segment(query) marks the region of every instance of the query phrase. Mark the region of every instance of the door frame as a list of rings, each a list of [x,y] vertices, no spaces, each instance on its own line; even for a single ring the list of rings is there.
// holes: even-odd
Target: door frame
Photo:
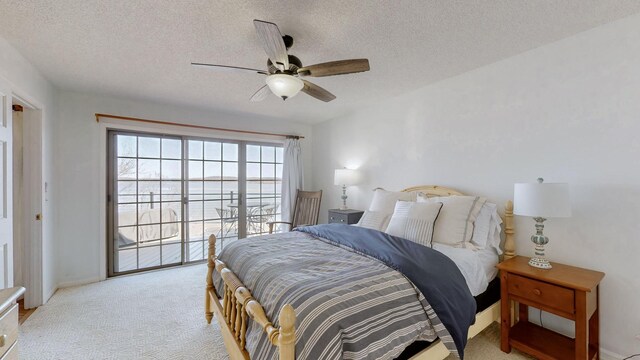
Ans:
[[[25,139],[23,149],[23,161],[24,167],[23,171],[24,191],[23,197],[24,201],[23,216],[24,236],[24,252],[21,260],[26,290],[25,295],[25,308],[31,308],[44,304],[43,279],[43,203],[43,119],[41,110],[19,98],[15,98],[23,107],[23,139]]]

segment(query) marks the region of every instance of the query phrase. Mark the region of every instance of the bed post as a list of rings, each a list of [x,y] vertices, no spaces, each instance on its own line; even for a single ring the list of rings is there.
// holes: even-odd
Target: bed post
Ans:
[[[215,256],[215,247],[216,237],[212,234],[209,238],[209,244],[207,262],[207,267],[208,265],[206,280],[205,303],[205,316],[208,324],[210,324],[213,317],[213,313],[211,307],[211,297],[215,292],[213,285],[213,279],[212,281],[213,271],[215,266],[213,257]]]
[[[510,199],[506,204],[505,209],[505,233],[504,256],[504,261],[514,257],[516,255],[515,251],[515,247],[513,217],[513,203]]]
[[[278,338],[279,354],[279,360],[295,360],[295,327],[296,317],[294,309],[290,304],[286,304],[281,310],[279,317],[280,330]]]

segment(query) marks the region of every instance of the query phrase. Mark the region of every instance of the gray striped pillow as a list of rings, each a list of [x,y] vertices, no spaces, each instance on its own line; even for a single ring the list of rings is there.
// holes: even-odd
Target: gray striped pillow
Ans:
[[[434,225],[443,203],[422,203],[402,201],[397,201],[394,212],[385,233],[412,241],[424,246],[431,247]]]

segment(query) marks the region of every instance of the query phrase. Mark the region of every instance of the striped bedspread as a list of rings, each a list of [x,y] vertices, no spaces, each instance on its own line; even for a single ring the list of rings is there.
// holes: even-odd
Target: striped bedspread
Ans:
[[[394,359],[410,344],[418,339],[432,341],[439,337],[451,352],[458,355],[458,351],[450,334],[423,295],[403,274],[391,268],[381,261],[349,248],[303,232],[290,232],[250,238],[234,242],[226,247],[219,256],[250,290],[255,298],[262,304],[268,317],[277,323],[279,311],[287,302],[294,307],[297,319],[296,328],[296,359]],[[246,336],[246,347],[252,359],[277,359],[277,350],[269,342],[258,325],[251,321]],[[219,274],[214,272],[214,285],[220,294],[223,284]]]

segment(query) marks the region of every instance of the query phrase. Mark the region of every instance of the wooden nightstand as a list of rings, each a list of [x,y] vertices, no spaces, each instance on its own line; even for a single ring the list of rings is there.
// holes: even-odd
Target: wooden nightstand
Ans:
[[[501,271],[501,350],[508,353],[512,347],[541,359],[599,359],[599,284],[605,274],[600,272],[554,263],[552,269],[546,270],[535,268],[528,265],[529,258],[518,256],[496,265]],[[528,305],[575,321],[575,340],[534,324],[528,321]],[[518,302],[518,322],[511,318],[511,301]]]
[[[365,211],[349,209],[347,210],[333,209],[328,209],[328,223],[335,223],[354,224],[358,223],[364,212]]]

